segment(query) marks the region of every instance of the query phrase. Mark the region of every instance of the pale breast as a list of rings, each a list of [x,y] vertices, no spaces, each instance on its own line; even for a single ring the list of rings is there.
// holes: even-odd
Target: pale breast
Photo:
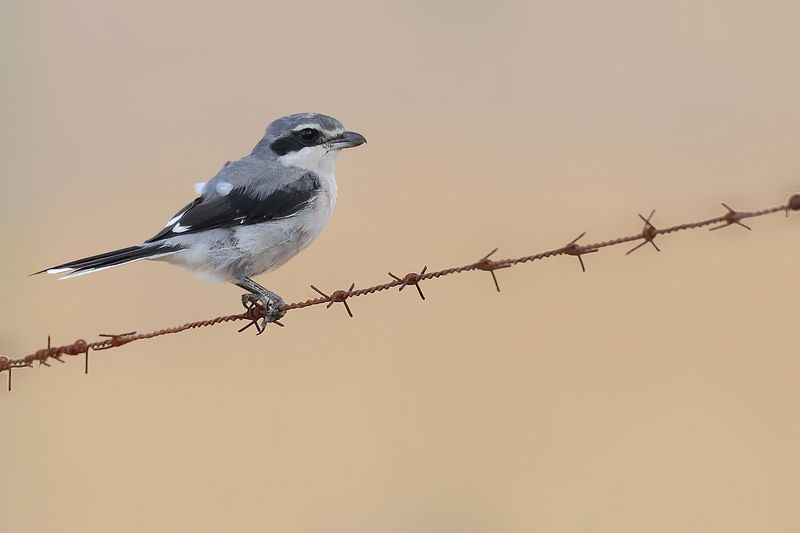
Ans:
[[[236,228],[233,241],[241,263],[237,266],[247,277],[263,272],[273,270],[283,265],[311,243],[318,236],[329,220],[335,204],[335,196],[323,189],[306,208],[291,216],[261,224]]]

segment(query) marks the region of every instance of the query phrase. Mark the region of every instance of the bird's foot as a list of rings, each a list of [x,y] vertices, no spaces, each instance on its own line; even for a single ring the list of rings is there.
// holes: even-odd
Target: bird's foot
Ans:
[[[259,307],[263,309],[258,311],[258,315],[262,315],[260,319],[255,319],[241,330],[242,331],[251,325],[255,325],[259,335],[263,333],[268,323],[275,323],[282,327],[284,325],[278,321],[286,314],[282,309],[285,302],[279,295],[266,290],[258,293],[246,293],[242,295],[241,300],[244,307],[251,312]]]

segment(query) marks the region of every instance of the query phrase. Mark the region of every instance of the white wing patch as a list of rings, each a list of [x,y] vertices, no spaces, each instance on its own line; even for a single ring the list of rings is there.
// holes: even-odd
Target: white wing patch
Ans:
[[[171,231],[175,233],[180,233],[188,231],[192,227],[190,226],[181,226],[180,224],[176,224],[172,229]]]
[[[228,182],[220,181],[222,182],[217,183],[215,187],[217,193],[221,195],[221,196],[225,196],[229,194],[233,189],[233,185]]]
[[[193,188],[195,193],[199,195],[202,195],[204,191],[206,186],[206,182],[199,182],[195,184]]]
[[[185,213],[187,211],[183,211],[172,218],[166,223],[164,227],[166,228],[179,221]]]

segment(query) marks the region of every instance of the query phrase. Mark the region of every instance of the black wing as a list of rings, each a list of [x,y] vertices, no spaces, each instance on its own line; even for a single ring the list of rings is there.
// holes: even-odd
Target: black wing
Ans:
[[[214,195],[210,197],[199,197],[176,214],[162,231],[145,242],[152,242],[176,236],[194,233],[205,230],[261,223],[295,214],[308,204],[321,186],[317,176],[309,173],[290,183],[274,190],[267,197],[259,198],[245,188],[234,188],[226,195]]]

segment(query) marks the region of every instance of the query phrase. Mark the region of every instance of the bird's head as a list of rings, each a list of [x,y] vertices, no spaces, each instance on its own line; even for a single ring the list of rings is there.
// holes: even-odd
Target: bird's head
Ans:
[[[269,155],[282,164],[311,171],[321,175],[331,175],[342,149],[358,146],[366,142],[365,138],[356,132],[346,131],[340,122],[332,117],[316,113],[302,113],[286,116],[275,120],[268,126],[264,137],[257,148],[269,150]]]

